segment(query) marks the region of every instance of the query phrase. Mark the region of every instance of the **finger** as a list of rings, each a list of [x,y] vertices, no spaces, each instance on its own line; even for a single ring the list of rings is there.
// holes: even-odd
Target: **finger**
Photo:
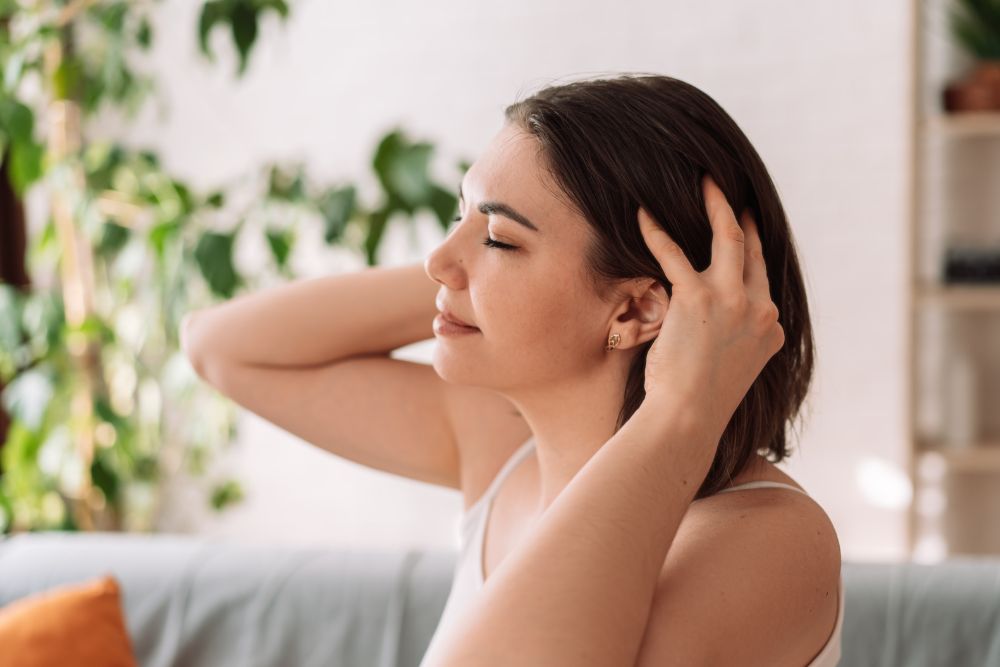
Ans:
[[[707,214],[712,228],[712,246],[710,267],[722,277],[723,283],[735,288],[742,287],[745,249],[744,234],[737,221],[735,215],[724,194],[710,175],[706,173],[702,180],[703,192]]]
[[[742,214],[742,223],[744,232],[746,252],[743,279],[747,290],[751,295],[755,294],[760,298],[770,298],[769,283],[766,273],[766,265],[763,257],[762,246],[756,222],[748,210]]]
[[[692,284],[699,280],[699,276],[688,260],[680,246],[670,238],[669,234],[652,217],[645,209],[640,206],[638,213],[639,226],[645,241],[650,250],[661,266],[668,281],[675,286],[680,285]]]

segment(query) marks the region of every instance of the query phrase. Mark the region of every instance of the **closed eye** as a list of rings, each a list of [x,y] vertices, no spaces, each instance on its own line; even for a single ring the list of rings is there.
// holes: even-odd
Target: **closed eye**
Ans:
[[[519,247],[504,243],[487,236],[482,242],[482,244],[488,247],[504,250],[515,250]],[[462,218],[461,215],[453,219],[453,222],[460,222]]]
[[[514,250],[518,247],[507,244],[498,241],[488,236],[484,239],[483,244],[487,246],[504,250]]]

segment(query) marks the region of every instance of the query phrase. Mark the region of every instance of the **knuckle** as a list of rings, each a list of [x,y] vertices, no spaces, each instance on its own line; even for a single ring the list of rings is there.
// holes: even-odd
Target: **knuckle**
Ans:
[[[755,320],[761,331],[766,332],[777,323],[778,316],[778,312],[777,308],[773,302],[769,302],[760,304],[755,307]]]
[[[779,324],[775,323],[775,332],[774,336],[775,344],[775,352],[776,352],[783,348],[786,340],[784,329]]]
[[[745,235],[742,229],[737,225],[732,225],[727,228],[726,236],[731,240],[741,243],[744,243],[745,239]]]

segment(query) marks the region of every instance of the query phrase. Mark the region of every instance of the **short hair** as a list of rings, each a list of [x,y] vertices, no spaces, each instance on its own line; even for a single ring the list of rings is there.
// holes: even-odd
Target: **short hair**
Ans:
[[[682,248],[695,270],[702,271],[710,264],[712,232],[702,195],[702,175],[709,173],[722,190],[737,216],[749,209],[757,224],[771,292],[786,343],[767,363],[731,417],[720,440],[716,456],[695,500],[720,491],[749,464],[755,452],[777,464],[790,454],[786,431],[799,415],[813,374],[814,346],[806,292],[787,218],[773,183],[758,153],[730,116],[710,96],[690,84],[667,76],[643,73],[625,73],[612,78],[582,80],[547,87],[505,108],[504,117],[538,139],[543,164],[572,206],[595,232],[584,261],[602,299],[614,294],[616,282],[648,276],[657,279],[671,295],[671,285],[643,239],[637,223],[638,207],[643,206]],[[616,431],[631,417],[645,397],[644,374],[646,355],[653,341],[644,342],[630,367]]]

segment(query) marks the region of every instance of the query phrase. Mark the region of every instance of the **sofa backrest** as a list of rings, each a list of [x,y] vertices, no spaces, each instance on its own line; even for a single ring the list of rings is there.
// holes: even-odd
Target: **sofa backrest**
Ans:
[[[36,533],[0,539],[0,606],[31,593],[111,573],[121,584],[127,624],[137,657],[144,667],[166,667],[180,663],[190,667],[268,666],[417,667],[446,603],[457,553],[445,551],[366,551],[258,546],[192,536],[116,534]],[[853,667],[931,667],[1000,664],[1000,558],[956,558],[937,564],[844,562],[845,606],[841,665]]]

